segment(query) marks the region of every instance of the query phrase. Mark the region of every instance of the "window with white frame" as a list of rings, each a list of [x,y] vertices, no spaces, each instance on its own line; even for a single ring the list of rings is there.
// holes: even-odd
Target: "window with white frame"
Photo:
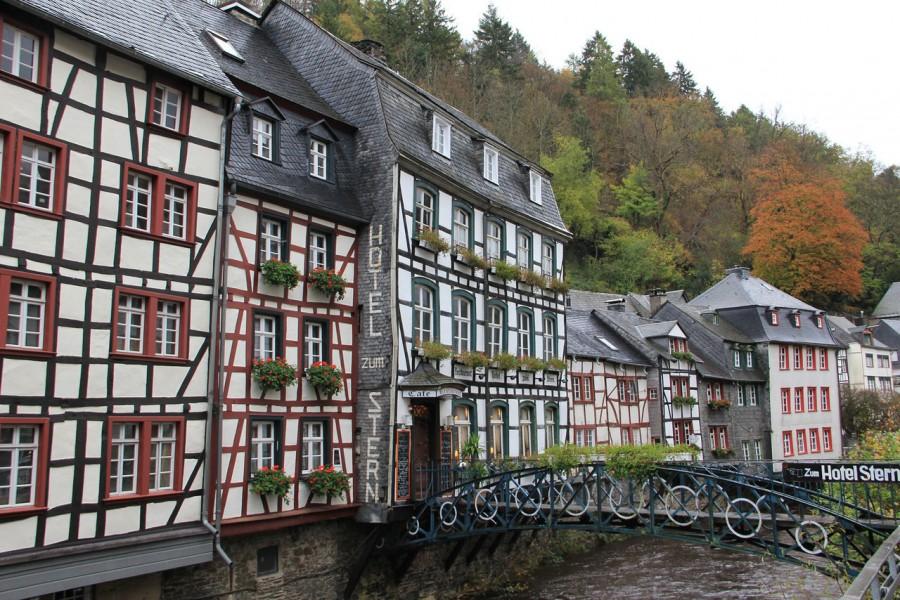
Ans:
[[[310,175],[323,180],[328,178],[327,168],[328,158],[328,144],[320,140],[314,138],[310,140]]]
[[[535,423],[534,420],[534,409],[530,406],[521,406],[519,412],[520,455],[521,456],[528,456],[532,454],[534,450],[533,445],[533,437]]]
[[[38,83],[40,52],[40,39],[34,35],[8,24],[4,22],[2,36],[2,53],[0,53],[0,70],[33,83]]]
[[[746,350],[745,353],[745,364],[747,368],[753,368],[754,364],[753,357],[753,351],[751,350]]]
[[[761,440],[756,439],[753,441],[754,449],[754,455],[756,460],[762,460],[763,457]]]
[[[278,354],[278,337],[280,321],[279,316],[264,314],[258,314],[254,316],[254,359],[259,360],[268,360],[276,358]]]
[[[152,123],[168,129],[177,131],[181,129],[183,92],[173,87],[157,83],[154,85],[151,117]]]
[[[423,188],[419,187],[416,191],[415,220],[416,230],[418,231],[435,228],[434,222],[435,200],[434,195],[429,191]]]
[[[54,194],[56,178],[57,151],[53,148],[29,140],[25,140],[21,143],[19,177],[18,203],[35,208],[49,211],[54,209]]]
[[[29,348],[39,349],[44,347],[44,327],[46,316],[47,290],[46,284],[28,280],[12,279],[10,283],[7,320],[6,346],[10,347]]]
[[[325,361],[326,357],[326,325],[322,322],[306,320],[304,323],[304,365],[308,368],[316,363]]]
[[[464,404],[458,404],[453,407],[454,449],[454,456],[456,460],[462,459],[462,449],[468,441],[472,432],[472,408]]]
[[[531,169],[530,174],[530,200],[537,204],[542,204],[542,176],[537,172]]]
[[[179,342],[182,317],[181,312],[181,304],[177,302],[159,300],[157,304],[156,322],[156,355],[176,357],[180,354]]]
[[[149,490],[153,491],[174,489],[174,463],[176,454],[177,428],[175,423],[167,423],[152,423],[151,428],[150,446],[149,485]]]
[[[490,418],[491,446],[489,447],[488,458],[501,457],[506,455],[506,410],[501,406],[495,406],[491,408]]]
[[[270,218],[262,217],[260,223],[260,239],[259,243],[260,259],[260,263],[264,263],[270,260],[285,261],[286,257],[283,253],[285,242],[285,225],[282,221]]]
[[[272,161],[274,157],[274,122],[270,120],[257,115],[253,115],[252,120],[252,146],[251,151],[254,156],[267,160]]]
[[[518,355],[522,357],[532,356],[533,349],[532,346],[532,334],[534,330],[533,326],[532,317],[530,313],[521,310],[518,314],[518,343],[519,341]]]
[[[822,439],[823,451],[831,451],[832,449],[831,428],[822,428]]]
[[[472,327],[472,304],[470,300],[465,297],[457,294],[453,299],[453,351],[458,354],[471,351],[472,347],[471,333]]]
[[[809,451],[813,453],[818,453],[819,449],[818,430],[816,429],[809,429]]]
[[[806,350],[806,369],[811,370],[815,369],[816,361],[816,348],[812,347],[808,347]]]
[[[545,407],[545,447],[548,448],[555,446],[558,442],[557,437],[557,411],[555,407]]]
[[[130,172],[128,178],[126,197],[125,224],[129,228],[146,231],[150,231],[150,217],[152,205],[152,193],[153,181],[151,177],[140,173]]]
[[[736,384],[737,392],[737,406],[741,407],[745,406],[745,392],[743,384]]]
[[[499,155],[497,150],[485,144],[484,149],[483,158],[484,166],[483,177],[493,183],[497,184],[499,181]]]
[[[450,159],[451,153],[451,126],[449,122],[438,115],[433,115],[433,129],[432,150]]]
[[[144,333],[146,310],[146,301],[144,297],[127,294],[120,294],[118,301],[116,338],[116,350],[120,352],[142,353],[144,348]]]
[[[555,276],[555,245],[551,242],[544,242],[542,245],[542,274],[546,277],[551,277]]]
[[[783,452],[784,456],[789,456],[793,455],[793,439],[791,431],[787,431],[783,433]]]
[[[453,230],[453,242],[455,246],[462,247],[469,247],[470,233],[470,213],[462,207],[454,207],[453,213],[454,217]]]
[[[531,253],[531,247],[532,239],[530,233],[526,232],[519,232],[516,237],[517,241],[517,263],[520,268],[531,269],[531,262],[532,258]]]
[[[550,315],[545,315],[543,319],[543,346],[544,360],[548,361],[556,357],[556,321],[554,317]]]
[[[496,221],[490,220],[487,225],[487,258],[491,260],[500,260],[502,257],[503,243],[503,228],[502,224]]]
[[[185,226],[187,214],[188,198],[189,191],[186,187],[170,182],[166,182],[163,208],[164,210],[163,214],[162,233],[165,236],[180,239],[185,238]]]
[[[758,405],[757,389],[755,384],[751,384],[748,386],[749,406],[754,407]]]
[[[304,421],[302,435],[302,469],[304,473],[311,472],[324,464],[325,460],[325,421]]]
[[[113,423],[111,435],[110,473],[109,486],[109,494],[114,495],[136,493],[137,489],[137,479],[138,453],[140,437],[140,427],[138,423]]]
[[[488,355],[492,357],[503,352],[503,336],[505,313],[502,307],[493,304],[488,306],[487,339],[487,345]]]
[[[735,350],[733,350],[733,366],[736,368],[740,368],[742,363],[741,362],[741,355],[739,351]]]
[[[751,461],[751,446],[749,440],[742,440],[741,443],[743,460],[747,461]]]
[[[276,458],[277,442],[276,431],[277,425],[276,421],[270,420],[251,420],[251,426],[250,455],[250,473],[253,474],[263,468],[270,469],[276,465]]]
[[[310,270],[321,269],[327,269],[329,261],[328,250],[329,252],[330,239],[329,235],[325,233],[317,231],[311,231],[309,238],[309,250]]]
[[[2,424],[0,428],[0,508],[32,505],[36,502],[36,486],[40,431],[37,425],[24,425]]]
[[[418,284],[414,287],[414,318],[413,331],[415,343],[419,344],[430,341],[434,338],[434,316],[435,312],[434,299],[434,292],[429,286]]]

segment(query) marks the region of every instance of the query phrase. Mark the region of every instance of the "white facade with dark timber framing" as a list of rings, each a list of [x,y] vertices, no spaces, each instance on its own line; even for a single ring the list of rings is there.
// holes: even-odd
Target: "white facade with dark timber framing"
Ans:
[[[163,23],[152,7],[123,2],[105,2],[99,13],[82,2],[0,1],[3,53],[0,65],[0,330],[0,598],[22,598],[211,560],[213,535],[201,524],[204,489],[208,362],[221,132],[226,100],[237,93],[195,39],[179,27]],[[189,59],[161,50],[175,44]]]

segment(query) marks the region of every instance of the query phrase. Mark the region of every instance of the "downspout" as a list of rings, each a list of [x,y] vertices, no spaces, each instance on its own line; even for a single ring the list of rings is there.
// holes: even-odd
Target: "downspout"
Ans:
[[[241,109],[241,96],[235,96],[233,110],[224,117],[220,129],[219,185],[216,218],[216,236],[214,244],[213,291],[215,302],[214,314],[210,318],[211,329],[210,334],[211,341],[207,391],[207,422],[205,444],[205,457],[211,456],[212,436],[212,424],[215,417],[217,436],[214,511],[214,525],[207,519],[209,498],[207,492],[201,495],[201,513],[203,526],[214,535],[214,549],[230,569],[233,562],[221,545],[221,510],[222,415],[221,410],[215,410],[216,400],[222,398],[224,379],[222,375],[222,366],[223,345],[220,340],[224,322],[226,299],[225,289],[224,256],[227,251],[228,244],[224,242],[224,237],[227,233],[226,220],[230,214],[231,199],[226,200],[225,188],[226,184],[225,173],[229,125]]]

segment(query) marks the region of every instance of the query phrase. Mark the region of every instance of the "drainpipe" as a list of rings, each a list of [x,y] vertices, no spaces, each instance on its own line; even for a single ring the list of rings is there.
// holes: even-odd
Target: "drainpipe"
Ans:
[[[226,221],[230,216],[231,194],[226,198],[225,189],[225,171],[229,124],[241,109],[241,96],[235,96],[233,110],[223,119],[220,130],[219,184],[216,219],[217,232],[214,245],[213,292],[215,307],[210,319],[210,358],[208,371],[207,400],[207,422],[205,444],[205,455],[207,459],[211,456],[212,434],[212,424],[215,416],[217,435],[217,455],[215,479],[214,524],[210,523],[207,517],[208,509],[208,494],[204,493],[201,497],[202,525],[214,535],[214,549],[230,569],[233,562],[221,545],[221,524],[222,512],[221,505],[222,419],[221,410],[214,410],[216,400],[222,398],[224,379],[221,374],[223,369],[222,361],[223,345],[220,340],[223,329],[226,302],[224,268],[224,257],[228,246],[224,239],[227,234]]]

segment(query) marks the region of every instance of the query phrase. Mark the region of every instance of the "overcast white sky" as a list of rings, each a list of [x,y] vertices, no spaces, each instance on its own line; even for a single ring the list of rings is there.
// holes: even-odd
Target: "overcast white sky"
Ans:
[[[900,2],[889,1],[746,0],[740,3],[726,0],[492,0],[502,18],[521,31],[541,60],[562,68],[568,55],[579,51],[595,30],[602,32],[617,53],[626,38],[660,56],[669,71],[681,59],[700,86],[711,86],[724,110],[731,111],[743,103],[756,112],[761,109],[770,114],[779,107],[782,120],[804,123],[852,152],[870,153],[881,165],[900,164]],[[465,39],[470,39],[489,0],[444,0],[443,5]]]

